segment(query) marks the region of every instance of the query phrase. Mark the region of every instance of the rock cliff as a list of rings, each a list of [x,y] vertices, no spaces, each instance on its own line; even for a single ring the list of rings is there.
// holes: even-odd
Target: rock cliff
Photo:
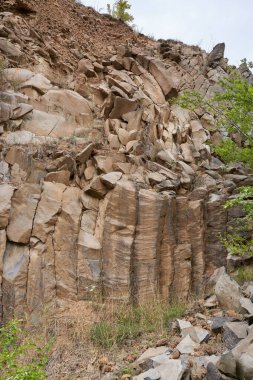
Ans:
[[[187,112],[170,101],[185,89],[196,89],[208,98],[219,89],[218,80],[228,72],[229,67],[224,57],[224,45],[220,44],[209,54],[197,47],[170,40],[156,42],[136,33],[123,23],[66,0],[53,2],[48,0],[43,2],[7,1],[0,6],[0,49],[1,63],[0,112],[0,279],[1,318],[7,319],[14,313],[28,313],[36,323],[45,307],[58,306],[69,300],[90,299],[93,289],[99,289],[104,297],[135,302],[144,302],[159,295],[165,299],[186,298],[193,292],[199,294],[203,293],[205,276],[215,268],[225,264],[226,252],[219,239],[231,217],[222,206],[238,185],[252,184],[252,174],[239,165],[232,166],[224,171],[223,163],[212,155],[208,142],[217,143],[222,139],[221,133],[215,130],[209,114]]]

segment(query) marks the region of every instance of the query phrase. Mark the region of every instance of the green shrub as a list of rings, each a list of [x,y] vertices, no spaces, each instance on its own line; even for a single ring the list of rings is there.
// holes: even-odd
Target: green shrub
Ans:
[[[126,11],[132,8],[131,7],[131,6],[127,0],[119,0],[115,2],[111,8],[110,4],[107,4],[107,10],[110,15],[115,18],[123,21],[127,23],[130,22],[131,22],[135,19],[134,18],[131,14]]]
[[[45,353],[48,347],[41,348],[33,342],[30,338],[26,337],[20,323],[17,319],[13,319],[0,329],[0,378],[3,380],[42,380],[46,378],[45,367],[48,359]]]

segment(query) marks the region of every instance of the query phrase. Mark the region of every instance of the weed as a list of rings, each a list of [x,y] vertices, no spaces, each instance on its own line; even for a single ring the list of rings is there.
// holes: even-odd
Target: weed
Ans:
[[[238,268],[233,275],[233,276],[237,282],[241,284],[248,281],[253,281],[253,266],[243,266],[239,268]]]
[[[120,376],[126,375],[133,376],[134,372],[134,369],[131,367],[125,367],[127,368],[123,368],[120,372]]]
[[[69,140],[70,144],[71,144],[75,146],[77,145],[77,139],[75,135],[72,135]]]
[[[90,331],[91,340],[96,344],[106,349],[124,344],[127,339],[135,339],[144,334],[149,334],[154,332],[162,334],[168,333],[168,322],[175,318],[181,317],[184,313],[186,309],[185,304],[176,304],[170,305],[166,303],[156,302],[155,303],[138,306],[131,306],[124,304],[120,305],[111,303],[105,304],[100,313],[101,314],[98,322],[94,323]]]

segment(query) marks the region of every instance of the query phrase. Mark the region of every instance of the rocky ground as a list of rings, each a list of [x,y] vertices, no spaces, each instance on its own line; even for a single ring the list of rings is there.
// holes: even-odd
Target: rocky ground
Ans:
[[[215,271],[207,284],[206,295],[204,299],[193,300],[188,305],[183,315],[171,319],[162,332],[158,330],[153,333],[144,332],[140,336],[125,340],[122,345],[108,349],[102,349],[89,339],[89,331],[97,317],[92,304],[85,301],[77,305],[73,303],[60,311],[54,317],[54,328],[51,322],[47,327],[48,332],[52,331],[57,338],[47,369],[49,379],[116,380],[130,379],[141,380],[191,380],[229,380],[233,379],[244,380],[252,380],[253,372],[252,361],[253,355],[252,338],[253,308],[253,282],[247,281],[240,287],[226,272],[224,266]]]
[[[73,302],[76,309],[88,306],[92,289],[101,291],[104,300],[144,304],[155,296],[170,301],[176,297],[184,301],[194,294],[202,298],[207,278],[218,268],[226,264],[226,251],[219,238],[243,211],[238,207],[228,211],[223,208],[224,201],[237,195],[240,186],[253,184],[253,172],[238,163],[227,166],[212,154],[209,143],[218,144],[224,136],[216,129],[212,116],[199,110],[192,112],[181,109],[173,100],[185,89],[196,89],[207,98],[220,89],[218,81],[233,70],[224,57],[225,44],[220,43],[209,54],[198,47],[171,40],[155,41],[135,32],[126,24],[69,0],[41,1],[9,0],[0,4],[0,253],[1,320],[5,321],[13,316],[26,314],[33,323],[41,324],[45,309],[57,310]],[[219,347],[212,355],[224,353],[223,339],[211,329],[213,318],[230,317],[234,320],[222,319],[220,331],[227,331],[227,326],[240,326],[239,339],[249,339],[251,318],[242,316],[245,310],[251,315],[251,290],[246,290],[245,297],[231,307],[240,290],[229,282],[234,291],[223,312],[217,309],[214,297],[209,300],[210,308],[201,307],[197,314],[186,315],[186,327],[181,326],[183,343],[178,333],[174,347],[170,342],[160,349],[161,358],[143,361],[143,370],[161,365],[176,371],[175,379],[189,379],[190,366],[209,378],[206,358],[202,369],[200,364],[189,364],[185,344],[192,353],[196,347],[199,357],[208,354],[213,343]],[[76,350],[66,348],[60,354],[58,349],[48,368],[50,379],[70,378],[68,366],[58,364],[70,353],[77,368],[83,359],[83,352],[75,362]],[[231,345],[233,368],[231,373],[219,365],[215,357],[213,362],[221,371],[224,379],[235,378],[235,363],[241,363],[241,353]],[[90,373],[82,376],[89,379],[97,364],[93,354],[87,353],[91,358]],[[238,70],[251,82],[252,74],[242,65]],[[157,367],[146,376],[158,379]],[[245,367],[240,379],[250,379]],[[234,134],[233,138],[240,144],[240,136]],[[225,306],[215,290],[220,306]],[[239,315],[228,315],[229,308]],[[156,357],[159,351],[152,351],[151,358]],[[105,379],[115,375],[112,370]],[[138,352],[144,349],[140,341]]]
[[[189,379],[200,380],[242,379],[249,380],[253,378],[253,332],[252,328],[253,316],[253,283],[247,283],[241,290],[236,282],[227,275],[224,267],[217,270],[210,280],[208,290],[214,294],[204,300],[202,314],[194,310],[193,315],[181,320],[177,319],[174,326],[179,332],[182,339],[176,347],[167,346],[147,350],[137,361],[140,367],[146,371],[133,378],[137,380],[151,379],[155,380],[162,379],[172,380]]]

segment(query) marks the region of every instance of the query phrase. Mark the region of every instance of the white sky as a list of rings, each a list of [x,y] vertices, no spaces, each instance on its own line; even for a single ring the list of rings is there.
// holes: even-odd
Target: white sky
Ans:
[[[173,39],[177,39],[189,44],[193,44],[198,45],[205,50],[210,51],[214,45],[220,42],[226,42],[226,48],[225,55],[229,60],[230,64],[239,64],[242,58],[246,58],[250,61],[253,61],[253,0],[147,0],[128,0],[132,4],[131,13],[135,18],[134,22],[137,26],[139,31],[145,34],[154,36],[156,38]],[[106,4],[115,2],[112,0],[81,0],[84,5],[89,6],[93,6],[97,11],[103,8],[102,12],[106,12]]]

